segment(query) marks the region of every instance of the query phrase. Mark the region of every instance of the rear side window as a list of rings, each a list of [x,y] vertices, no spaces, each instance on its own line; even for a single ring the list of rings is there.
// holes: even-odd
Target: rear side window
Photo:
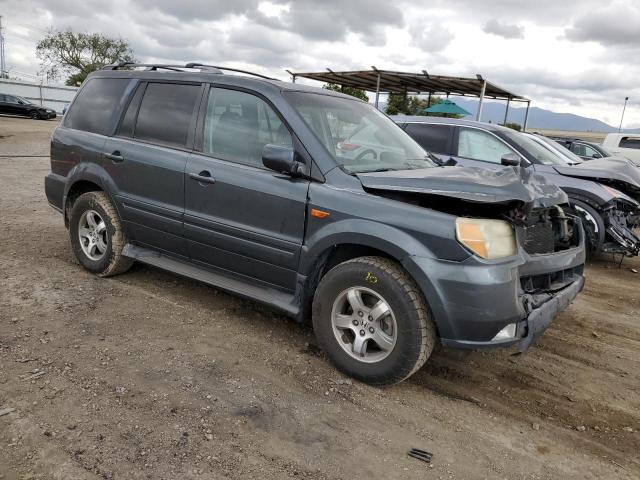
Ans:
[[[203,152],[225,160],[262,167],[262,150],[266,144],[273,144],[283,146],[292,146],[292,137],[286,126],[271,107],[264,101],[258,97],[244,92],[222,89],[211,89],[208,101],[204,125]]]
[[[619,147],[625,148],[636,149],[640,149],[640,138],[637,138],[623,137],[620,142]]]
[[[69,111],[65,116],[65,126],[70,128],[104,135],[109,134],[114,122],[114,116],[126,89],[131,79],[109,78],[95,78],[89,80],[76,97]]]
[[[160,83],[149,83],[144,94],[137,117],[134,134],[134,138],[171,146],[185,147],[194,110],[200,91],[200,85],[195,85]]]
[[[409,123],[405,130],[416,142],[426,150],[434,153],[445,154],[449,154],[450,143],[453,127],[446,125],[424,124],[413,124]]]

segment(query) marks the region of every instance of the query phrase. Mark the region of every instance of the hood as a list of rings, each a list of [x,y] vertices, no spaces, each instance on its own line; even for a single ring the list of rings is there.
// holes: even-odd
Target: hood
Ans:
[[[566,194],[556,186],[550,183],[543,177],[527,169],[504,168],[498,171],[469,167],[447,166],[423,169],[364,173],[357,174],[364,188],[375,190],[421,193],[455,198],[471,202],[484,203],[506,203],[517,201],[527,204],[531,202],[533,207],[546,207],[568,202]]]
[[[599,159],[589,160],[573,166],[555,166],[553,167],[559,174],[579,178],[584,178],[597,181],[610,180],[614,180],[628,184],[635,190],[640,188],[640,168],[627,159],[616,157],[608,157]]]

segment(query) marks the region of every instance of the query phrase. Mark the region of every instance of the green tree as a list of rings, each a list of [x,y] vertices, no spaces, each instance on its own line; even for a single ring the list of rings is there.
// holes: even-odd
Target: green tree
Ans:
[[[409,96],[403,93],[390,93],[388,97],[387,106],[384,112],[390,115],[395,115],[402,114],[406,115],[423,116],[429,115],[436,116],[440,116],[456,118],[460,118],[460,115],[446,114],[428,114],[424,111],[431,106],[439,103],[444,100],[440,97],[432,95],[431,98],[421,98],[417,96]]]
[[[338,84],[329,83],[322,86],[322,88],[329,90],[338,92],[353,96],[362,100],[368,102],[368,97],[365,91],[361,89],[353,87],[345,86],[338,85]]]
[[[109,64],[121,61],[134,61],[133,51],[125,40],[112,38],[96,33],[75,33],[70,29],[64,30],[52,30],[42,39],[38,43],[36,47],[36,55],[40,59],[42,71],[50,78],[57,78],[62,74],[67,75],[66,84],[74,86],[82,83],[88,74]]]
[[[406,93],[390,93],[388,96],[387,103],[385,111],[388,115],[396,115],[401,114],[410,115],[410,99]]]

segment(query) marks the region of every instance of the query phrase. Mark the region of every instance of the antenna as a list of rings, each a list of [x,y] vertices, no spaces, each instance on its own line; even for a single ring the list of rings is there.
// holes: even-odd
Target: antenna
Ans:
[[[3,33],[2,20],[2,15],[0,15],[0,78],[6,78],[5,54],[5,48],[4,50],[5,42]]]

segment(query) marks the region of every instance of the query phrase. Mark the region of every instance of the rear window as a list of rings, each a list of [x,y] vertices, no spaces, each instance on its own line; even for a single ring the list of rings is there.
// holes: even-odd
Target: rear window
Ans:
[[[415,124],[409,123],[405,130],[418,144],[426,150],[433,153],[444,154],[449,153],[451,136],[453,128],[452,126],[445,125],[423,124]]]
[[[623,137],[620,142],[619,147],[625,148],[636,149],[640,149],[640,138],[637,138]]]
[[[70,110],[65,116],[65,127],[104,135],[110,133],[114,123],[118,108],[123,98],[125,91],[131,80],[115,78],[95,78],[89,80],[80,91],[74,101]]]
[[[161,83],[149,83],[145,91],[138,114],[134,134],[135,138],[165,145],[182,147],[186,146],[187,137],[194,110],[200,91],[200,85],[196,85]]]

